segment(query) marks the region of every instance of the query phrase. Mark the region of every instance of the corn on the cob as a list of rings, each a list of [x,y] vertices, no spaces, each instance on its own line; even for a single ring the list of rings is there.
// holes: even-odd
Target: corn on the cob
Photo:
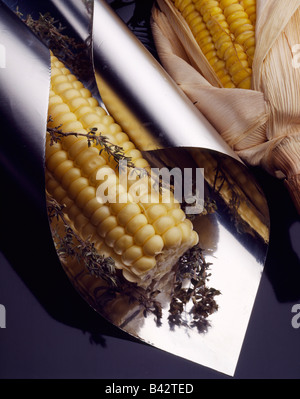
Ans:
[[[179,204],[171,194],[169,203],[162,203],[162,194],[153,195],[147,193],[138,204],[126,190],[117,173],[116,165],[104,151],[99,154],[99,148],[94,145],[88,146],[85,137],[70,135],[62,137],[60,142],[52,143],[47,132],[46,151],[46,189],[61,204],[65,204],[65,211],[71,222],[84,239],[91,239],[99,251],[113,257],[126,278],[141,284],[166,273],[186,250],[197,243],[198,235],[193,229],[192,223],[187,219]],[[86,134],[91,128],[95,128],[109,139],[112,144],[117,144],[123,148],[126,156],[131,158],[137,168],[145,168],[150,167],[147,162],[122,130],[83,86],[57,58],[51,55],[51,84],[49,106],[49,127],[60,127],[61,131]],[[101,186],[110,188],[116,197],[116,202],[102,203],[97,193]],[[146,176],[146,185],[151,185],[150,177]]]
[[[251,85],[252,65],[255,47],[256,0],[171,0],[175,6],[187,23],[199,47],[219,79],[221,86],[228,88],[238,87],[239,88],[250,89]]]

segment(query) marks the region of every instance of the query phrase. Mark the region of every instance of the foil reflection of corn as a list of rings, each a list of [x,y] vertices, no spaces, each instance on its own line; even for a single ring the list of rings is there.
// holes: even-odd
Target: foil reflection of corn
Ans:
[[[197,243],[198,237],[191,222],[187,219],[179,204],[169,192],[170,202],[162,202],[163,194],[158,193],[154,200],[152,193],[140,197],[140,202],[136,202],[122,183],[114,162],[103,150],[99,155],[99,146],[93,145],[88,146],[86,137],[72,135],[62,136],[59,142],[52,143],[49,133],[47,133],[46,154],[46,189],[60,204],[64,204],[66,214],[75,228],[84,239],[91,239],[99,251],[112,257],[127,279],[141,283],[162,277],[167,273],[185,251]],[[92,128],[97,128],[97,131],[106,136],[111,143],[122,147],[126,156],[131,158],[136,167],[146,169],[149,165],[128,137],[91,95],[83,85],[56,57],[51,56],[51,85],[49,105],[49,127],[54,128],[60,126],[60,130],[65,133],[69,132],[85,134]],[[110,189],[115,193],[116,202],[100,203],[96,190],[101,189],[101,184],[110,185]],[[149,176],[147,184],[151,184]]]

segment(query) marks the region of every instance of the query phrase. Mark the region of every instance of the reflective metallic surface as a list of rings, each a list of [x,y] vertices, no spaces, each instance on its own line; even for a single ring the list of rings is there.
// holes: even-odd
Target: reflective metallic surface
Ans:
[[[88,2],[86,4],[82,1],[72,1],[51,0],[52,4],[57,8],[59,14],[65,18],[70,26],[74,27],[77,34],[80,39],[84,42],[89,38],[91,26],[90,25],[91,19],[91,15],[89,14],[89,10],[87,6]]]
[[[0,164],[19,184],[23,185],[26,192],[31,191],[34,199],[40,204],[40,195],[44,188],[44,152],[50,82],[50,56],[49,51],[4,3],[0,2],[0,42],[5,50],[5,67],[0,68],[0,117],[2,126],[1,131],[1,141]]]

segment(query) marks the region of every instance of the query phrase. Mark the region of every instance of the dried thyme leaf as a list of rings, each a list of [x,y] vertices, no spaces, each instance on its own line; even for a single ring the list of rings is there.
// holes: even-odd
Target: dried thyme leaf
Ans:
[[[148,291],[148,295],[141,295],[139,298],[140,304],[142,304],[144,311],[143,310],[144,317],[147,317],[147,314],[150,313],[154,314],[156,317],[156,322],[158,326],[161,325],[162,313],[162,307],[159,301],[158,301],[154,298],[161,292],[158,290],[152,292]]]
[[[201,248],[197,245],[186,252],[179,260],[176,275],[173,294],[169,309],[169,314],[168,318],[169,324],[172,330],[176,326],[196,327],[200,333],[205,331],[209,325],[207,317],[219,309],[214,296],[222,294],[217,289],[207,287],[207,282],[210,275],[208,271],[211,264],[205,261]],[[188,305],[192,306],[190,310],[186,310]],[[183,284],[188,281],[188,284]]]

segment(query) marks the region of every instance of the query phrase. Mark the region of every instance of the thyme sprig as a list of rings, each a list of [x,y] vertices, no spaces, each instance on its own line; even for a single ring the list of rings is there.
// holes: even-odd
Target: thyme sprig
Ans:
[[[247,223],[241,218],[239,214],[239,210],[241,203],[241,197],[238,191],[237,192],[236,184],[232,182],[227,176],[226,172],[219,163],[218,163],[215,169],[215,175],[213,184],[213,188],[214,192],[222,197],[222,191],[225,186],[225,190],[230,191],[231,197],[228,203],[227,208],[229,216],[231,221],[234,225],[238,233],[243,233],[248,232],[253,234]]]
[[[110,257],[106,257],[98,253],[93,242],[87,240],[83,240],[71,227],[63,211],[64,206],[59,204],[54,198],[47,194],[47,210],[50,223],[52,222],[54,218],[62,222],[64,230],[64,234],[60,234],[56,231],[53,232],[56,238],[56,249],[59,257],[65,259],[68,257],[76,257],[76,259],[83,263],[89,273],[104,280],[112,287],[118,287],[118,279],[114,260]]]
[[[138,299],[139,299],[140,304],[142,304],[144,309],[143,312],[144,317],[146,317],[150,313],[154,314],[156,317],[156,322],[158,326],[161,325],[162,313],[162,306],[160,302],[156,300],[157,295],[161,293],[158,289],[154,291],[148,291],[147,295],[141,293]]]
[[[89,147],[92,145],[100,146],[99,154],[101,155],[104,150],[108,154],[109,158],[113,158],[114,161],[119,165],[120,161],[126,161],[126,166],[130,168],[135,168],[134,164],[131,157],[126,156],[124,150],[121,146],[111,143],[108,138],[101,133],[97,133],[98,129],[96,127],[90,129],[87,133],[67,132],[63,132],[60,128],[61,126],[56,127],[52,128],[48,126],[47,131],[50,136],[50,145],[59,142],[64,137],[72,136],[79,137],[86,137],[88,146]],[[50,115],[49,121],[53,121],[52,120]]]
[[[197,245],[192,248],[188,251],[179,259],[177,272],[175,278],[174,287],[174,291],[170,305],[168,320],[172,330],[176,326],[196,327],[200,333],[205,331],[209,325],[208,318],[211,314],[218,310],[218,305],[214,297],[222,293],[214,288],[209,288],[207,285],[210,276],[209,269],[211,263],[206,262],[201,248]],[[188,305],[190,308],[188,311]]]
[[[91,72],[90,60],[87,51],[89,39],[85,42],[81,42],[67,34],[62,33],[67,29],[62,24],[48,13],[43,14],[39,12],[39,19],[34,19],[31,14],[24,16],[17,7],[16,13],[23,21],[59,59],[64,62],[65,65],[69,67],[76,76],[81,76],[83,79],[88,78]]]

